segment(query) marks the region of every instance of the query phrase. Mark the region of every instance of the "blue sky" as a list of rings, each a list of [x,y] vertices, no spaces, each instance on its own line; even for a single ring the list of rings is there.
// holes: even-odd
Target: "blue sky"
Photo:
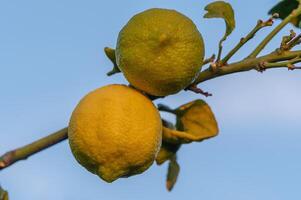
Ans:
[[[177,185],[170,194],[165,189],[166,164],[160,167],[153,165],[146,173],[126,179],[121,179],[109,185],[79,166],[72,155],[66,141],[16,164],[0,172],[0,184],[9,191],[12,200],[57,199],[91,200],[104,199],[116,200],[151,199],[182,199],[231,200],[235,199],[254,200],[267,200],[297,199],[301,197],[300,187],[301,169],[300,150],[301,111],[300,98],[301,71],[288,71],[284,69],[269,70],[262,74],[255,72],[242,73],[223,77],[203,83],[201,87],[215,95],[205,99],[211,106],[219,122],[220,136],[207,141],[183,146],[178,155],[181,170]],[[180,0],[156,0],[150,1],[132,0],[90,1],[64,0],[41,1],[35,0],[23,1],[19,0],[13,1],[3,0],[0,4],[0,92],[0,154],[33,141],[67,125],[72,110],[83,95],[98,87],[112,83],[127,83],[121,74],[109,77],[104,74],[111,69],[111,64],[102,52],[105,46],[115,47],[118,32],[132,15],[149,8],[158,7],[175,9],[190,17],[196,23],[206,42],[206,55],[209,56],[217,51],[217,43],[225,31],[222,20],[203,19],[203,7],[212,1]],[[249,0],[239,1],[229,0],[236,12],[237,28],[225,43],[225,50],[230,48],[255,25],[257,19],[267,19],[266,13],[278,0]],[[181,93],[154,101],[176,107],[191,100],[204,97],[188,92]],[[232,60],[237,60],[246,56],[271,28],[265,28]],[[288,26],[271,43],[264,52],[269,52],[278,47],[282,36],[293,27]],[[173,120],[172,116],[163,113],[163,117]]]

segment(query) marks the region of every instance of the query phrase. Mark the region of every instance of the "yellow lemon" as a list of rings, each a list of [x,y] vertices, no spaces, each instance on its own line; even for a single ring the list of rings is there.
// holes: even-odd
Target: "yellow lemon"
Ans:
[[[162,125],[160,115],[157,109],[149,99],[135,89],[122,85],[109,85],[104,87],[97,89],[84,97],[79,103],[73,112],[70,120],[68,132],[70,147],[77,161],[88,170],[108,182],[112,182],[120,177],[126,177],[144,172],[147,169],[151,166],[161,146],[161,137]]]
[[[156,96],[164,96],[176,93],[185,88],[194,80],[201,68],[204,57],[204,43],[201,35],[194,23],[186,16],[174,10],[162,9],[155,8],[144,11],[132,17],[119,33],[116,49],[116,57],[117,65],[131,85],[149,94]]]

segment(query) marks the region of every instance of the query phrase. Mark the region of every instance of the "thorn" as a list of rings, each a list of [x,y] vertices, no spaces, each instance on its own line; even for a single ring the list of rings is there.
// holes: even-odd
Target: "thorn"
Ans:
[[[184,90],[190,90],[198,94],[201,94],[205,96],[206,97],[212,96],[212,94],[208,92],[204,91],[200,88],[199,89],[196,85],[192,85],[190,86],[186,89]]]

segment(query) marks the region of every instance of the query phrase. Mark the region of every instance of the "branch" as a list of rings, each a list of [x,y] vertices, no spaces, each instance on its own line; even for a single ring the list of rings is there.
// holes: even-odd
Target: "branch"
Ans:
[[[40,139],[32,143],[17,149],[10,151],[6,153],[0,157],[0,171],[5,168],[20,160],[26,159],[30,156],[41,151],[58,143],[66,139],[67,139],[68,128],[64,128],[50,135]]]
[[[247,71],[252,70],[258,70],[258,66],[262,65],[262,63],[269,63],[266,68],[273,68],[286,67],[288,66],[283,66],[284,62],[280,62],[283,61],[293,62],[289,60],[292,60],[292,58],[294,63],[300,62],[299,57],[301,57],[301,50],[297,51],[287,51],[280,54],[276,52],[276,51],[270,54],[261,57],[255,58],[248,58],[238,62],[233,63],[223,67],[221,67],[213,71],[211,67],[201,72],[194,83],[191,85],[196,85],[202,82],[218,77],[234,73]],[[298,58],[297,62],[296,58]]]
[[[211,57],[204,60],[202,65],[204,66],[205,65],[211,62],[214,62],[215,58],[215,54],[214,53]]]
[[[258,21],[255,27],[251,30],[247,36],[243,37],[235,47],[223,58],[221,62],[221,66],[222,66],[227,63],[230,58],[245,44],[251,39],[253,38],[258,31],[265,27],[272,26],[273,24],[273,20],[277,18],[278,18],[278,14],[274,14],[273,16],[266,21],[258,20]]]
[[[184,90],[189,90],[197,94],[200,94],[205,96],[206,97],[212,96],[212,94],[208,92],[201,89],[202,88],[197,87],[197,85],[191,85],[186,89]]]
[[[255,49],[248,57],[249,58],[255,58],[265,47],[279,31],[286,25],[294,18],[300,15],[301,13],[301,2],[298,7],[289,15],[276,27],[275,28],[270,34],[266,36],[266,37]]]

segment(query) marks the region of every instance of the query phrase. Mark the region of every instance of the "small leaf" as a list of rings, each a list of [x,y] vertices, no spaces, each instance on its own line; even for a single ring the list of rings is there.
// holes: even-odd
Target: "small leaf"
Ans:
[[[273,15],[274,13],[278,13],[280,19],[284,19],[294,10],[298,7],[299,3],[299,1],[295,0],[282,0],[271,9],[268,13],[269,15]],[[299,28],[301,28],[300,24],[301,20],[301,16],[297,16],[299,17],[295,17],[291,22],[293,25]]]
[[[178,113],[176,128],[177,126],[177,130],[182,131],[189,133],[190,137],[188,137],[194,140],[192,141],[199,141],[213,137],[217,135],[219,131],[218,129],[218,125],[214,115],[210,107],[205,101],[201,100],[196,100],[194,101],[186,104],[177,109],[179,114]]]
[[[204,18],[223,18],[226,24],[226,31],[224,36],[221,40],[221,42],[226,40],[227,36],[231,34],[235,27],[235,18],[233,9],[231,5],[230,4],[223,1],[218,1],[211,3],[206,6],[205,9],[207,12],[204,16]]]
[[[111,61],[113,64],[113,68],[109,73],[108,71],[107,75],[110,76],[117,73],[121,72],[118,67],[116,61],[115,50],[111,48],[107,47],[106,48],[105,46],[104,51],[106,55]]]
[[[167,178],[166,183],[167,190],[170,191],[172,190],[177,180],[179,174],[180,168],[179,163],[178,165],[177,161],[175,156],[174,158],[170,160],[168,168]]]
[[[173,144],[177,144],[190,143],[194,141],[200,141],[216,136],[218,133],[218,125],[214,115],[210,107],[205,101],[201,100],[196,100],[189,103],[183,105],[176,109],[177,121],[176,126],[177,130],[163,126],[162,136],[162,140],[169,143]]]
[[[0,200],[9,200],[8,193],[8,192],[1,188],[1,185],[0,188]]]

